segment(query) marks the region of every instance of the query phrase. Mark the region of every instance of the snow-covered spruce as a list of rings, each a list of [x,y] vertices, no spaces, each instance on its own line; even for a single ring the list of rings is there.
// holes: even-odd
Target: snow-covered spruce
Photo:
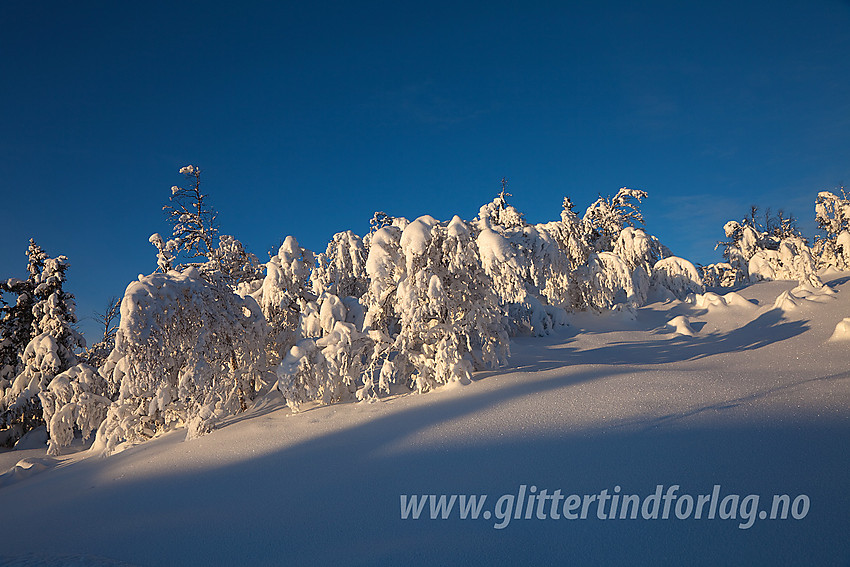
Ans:
[[[30,338],[22,350],[17,352],[18,363],[15,367],[17,374],[12,380],[0,379],[0,429],[11,428],[15,430],[12,439],[43,423],[42,409],[39,394],[44,391],[55,376],[79,362],[74,351],[85,347],[85,342],[81,334],[75,330],[75,303],[72,295],[63,289],[69,263],[64,255],[50,259],[31,239],[28,254],[30,261],[28,265],[29,277],[26,283],[14,286],[24,299],[23,305],[29,307],[31,318],[25,315],[21,321],[31,321],[31,328],[26,332],[17,325],[8,327],[12,332],[7,335],[7,328],[3,329],[4,335],[19,341],[23,338]],[[20,349],[23,344],[13,342],[10,346],[15,350]]]

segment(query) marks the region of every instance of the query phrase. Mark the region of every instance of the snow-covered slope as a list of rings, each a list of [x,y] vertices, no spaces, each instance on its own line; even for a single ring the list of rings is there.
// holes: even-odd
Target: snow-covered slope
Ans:
[[[24,456],[31,459],[0,477],[0,497],[7,519],[0,555],[9,565],[494,565],[545,564],[598,565],[847,565],[850,560],[850,354],[846,340],[829,340],[850,313],[850,273],[824,275],[835,294],[818,293],[789,282],[764,282],[727,295],[705,293],[688,302],[655,303],[632,313],[573,315],[568,326],[547,337],[516,339],[509,369],[476,374],[472,384],[449,386],[428,394],[399,396],[379,402],[316,407],[293,415],[281,400],[270,398],[207,436],[187,442],[179,431],[106,458],[77,454],[48,461],[42,449],[0,454],[3,471]],[[456,509],[447,520],[415,519],[401,519],[400,495],[488,495],[483,510],[495,515],[499,496],[533,492],[539,493],[649,495],[678,484],[677,495],[708,495],[719,485],[720,496],[759,494],[759,510],[769,511],[773,495],[806,496],[811,505],[802,519],[742,521],[740,508],[736,519],[676,519],[673,501],[669,519],[597,519],[595,503],[586,519],[537,519],[537,508],[511,516],[503,529],[495,529],[496,518],[461,519]]]

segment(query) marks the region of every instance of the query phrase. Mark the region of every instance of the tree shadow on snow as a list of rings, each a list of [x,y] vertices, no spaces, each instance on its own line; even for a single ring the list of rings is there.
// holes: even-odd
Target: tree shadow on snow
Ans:
[[[422,406],[410,407],[252,459],[203,470],[169,471],[123,483],[97,478],[97,463],[79,463],[79,491],[57,493],[57,484],[34,478],[30,489],[4,492],[4,502],[23,525],[37,521],[38,530],[23,530],[3,551],[11,553],[34,550],[112,555],[138,564],[349,565],[489,565],[544,564],[606,565],[833,564],[850,559],[850,541],[845,538],[850,494],[846,473],[850,459],[841,442],[850,435],[848,420],[765,424],[760,427],[726,424],[721,416],[713,426],[643,428],[647,425],[666,425],[674,417],[627,421],[622,428],[601,428],[575,432],[496,427],[481,421],[480,411],[529,393],[564,386],[567,381],[549,380],[532,384],[518,382],[493,391],[456,398],[438,398]],[[808,495],[812,508],[806,520],[758,521],[748,530],[739,529],[740,520],[600,520],[591,513],[587,520],[541,520],[516,517],[503,531],[494,528],[495,519],[401,520],[400,494],[487,494],[491,504],[502,494],[516,494],[520,484],[571,494],[594,494],[620,486],[623,494],[650,495],[657,485],[680,485],[679,494],[707,494],[718,483],[724,495],[756,493],[766,500],[773,494]],[[505,418],[534,419],[558,410],[557,405],[545,404],[525,415],[506,410]],[[741,397],[709,408],[722,413],[747,399]],[[571,382],[595,379],[601,373],[585,368]],[[84,526],[94,536],[80,539],[67,523]],[[469,428],[469,441],[451,427]],[[844,374],[812,380],[835,380],[848,377]],[[134,458],[129,452],[109,458]],[[753,396],[770,396],[776,388]]]
[[[753,350],[759,349],[797,336],[809,329],[808,321],[798,320],[794,321],[784,320],[782,310],[774,309],[764,313],[745,325],[728,332],[714,333],[692,337],[676,335],[672,337],[638,341],[622,341],[612,342],[596,348],[582,349],[571,347],[569,342],[559,350],[559,360],[564,364],[659,364],[679,362],[698,359],[720,354]],[[541,362],[545,363],[543,358],[553,352],[553,348],[541,349]]]

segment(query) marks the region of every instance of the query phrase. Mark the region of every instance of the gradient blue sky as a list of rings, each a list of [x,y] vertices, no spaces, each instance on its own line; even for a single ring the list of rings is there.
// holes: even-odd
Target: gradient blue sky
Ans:
[[[4,215],[0,230],[0,277],[24,276],[28,238],[33,237],[52,255],[66,254],[72,263],[67,288],[77,296],[79,317],[90,341],[96,339],[89,316],[139,274],[156,268],[150,233],[169,231],[161,210],[184,164],[198,164],[223,232],[235,235],[262,259],[289,233],[308,248],[321,251],[333,233],[347,229],[364,234],[374,210],[411,218],[427,213],[444,220],[455,214],[470,220],[497,193],[501,176],[509,179],[512,202],[534,223],[558,218],[562,197],[569,195],[581,211],[597,197],[627,186],[647,190],[647,228],[680,255],[702,264],[718,260],[713,248],[725,221],[743,217],[752,203],[793,211],[811,237],[814,195],[850,180],[850,2],[834,0],[767,1],[421,2],[58,2],[6,0],[0,4],[0,182]]]

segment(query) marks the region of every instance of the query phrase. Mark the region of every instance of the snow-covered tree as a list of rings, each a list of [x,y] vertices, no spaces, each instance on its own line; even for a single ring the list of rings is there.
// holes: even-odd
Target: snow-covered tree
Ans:
[[[159,233],[154,233],[149,237],[149,241],[157,250],[157,270],[164,273],[169,271],[173,268],[176,257],[180,247],[180,239],[170,239],[166,241]]]
[[[470,378],[473,367],[492,367],[504,362],[507,355],[507,336],[503,326],[503,311],[478,257],[478,248],[469,226],[456,216],[446,226],[425,215],[414,221],[404,229],[399,242],[405,263],[404,276],[399,283],[395,299],[395,311],[398,315],[400,328],[394,344],[398,354],[393,362],[398,373],[411,376],[413,387],[422,392],[442,383]]]
[[[256,255],[246,250],[241,242],[231,235],[220,235],[218,246],[210,251],[210,258],[208,262],[199,266],[200,273],[208,279],[221,281],[232,288],[236,288],[241,283],[249,283],[255,280],[262,280],[264,276],[264,267],[260,263]]]
[[[361,238],[351,231],[345,231],[334,235],[325,252],[317,255],[316,260],[317,266],[312,270],[311,281],[313,293],[318,296],[327,291],[339,297],[362,297],[368,289],[368,279],[365,266],[368,252]]]
[[[90,365],[81,363],[57,375],[39,394],[49,438],[48,454],[58,455],[62,447],[70,445],[78,432],[83,439],[88,439],[104,420],[112,401],[108,396],[109,387],[106,380]]]
[[[478,219],[486,226],[500,226],[506,228],[520,227],[526,224],[522,214],[506,201],[505,197],[512,195],[506,191],[507,185],[507,181],[504,177],[501,182],[501,189],[500,193],[493,201],[482,206],[479,211]]]
[[[571,200],[565,196],[559,221],[536,225],[537,229],[550,235],[560,248],[561,254],[555,258],[550,258],[549,271],[542,293],[549,304],[561,307],[568,311],[577,311],[586,309],[587,305],[582,293],[580,282],[587,274],[587,265],[592,249],[588,239],[587,227],[577,215]]]
[[[587,260],[587,247],[583,239],[583,230],[569,203],[565,198],[561,221],[533,225],[523,222],[493,222],[497,218],[483,214],[489,206],[482,207],[479,219],[473,226],[478,229],[476,241],[483,268],[504,308],[509,313],[510,333],[546,334],[555,324],[564,322],[563,308],[571,309],[580,303],[575,277],[578,266]],[[504,203],[504,191],[493,203],[501,202],[502,210],[515,211],[513,207]]]
[[[620,232],[613,246],[612,251],[623,259],[632,270],[641,269],[649,275],[654,265],[663,258],[670,255],[669,251],[654,237],[650,236],[642,229],[626,226]]]
[[[76,351],[85,347],[85,341],[76,330],[75,305],[73,295],[64,291],[65,273],[69,266],[66,256],[50,258],[31,240],[28,256],[29,285],[23,289],[23,293],[32,295],[30,339],[20,356],[19,371],[12,381],[4,380],[0,400],[0,428],[16,427],[21,434],[42,423],[42,408],[38,396],[48,385],[55,375],[78,363]]]
[[[363,374],[370,360],[374,343],[368,334],[358,331],[354,324],[332,319],[333,326],[319,338],[305,338],[300,340],[288,352],[277,369],[278,381],[278,388],[284,395],[290,408],[298,409],[303,402],[316,401],[326,404],[348,399],[357,391]]]
[[[815,204],[815,217],[817,225],[825,234],[817,238],[814,249],[819,265],[824,267],[831,266],[842,270],[850,268],[850,200],[842,187],[840,196],[828,191],[818,193]]]
[[[471,226],[457,217],[445,225],[426,215],[406,225],[403,230],[396,226],[385,226],[372,235],[366,267],[370,280],[367,303],[366,329],[376,346],[369,367],[373,372],[365,374],[360,396],[368,395],[367,389],[385,387],[401,378],[409,378],[409,385],[422,392],[445,382],[467,379],[474,367],[492,366],[502,363],[507,355],[507,337],[503,325],[503,310],[481,263]]]
[[[117,334],[120,312],[121,299],[114,296],[108,300],[103,312],[95,313],[94,320],[102,327],[102,338],[97,342],[87,347],[81,357],[86,363],[96,368],[100,367],[114,348],[115,340],[115,335]]]
[[[0,282],[0,298],[2,302],[0,306],[0,394],[8,386],[21,369],[21,356],[25,347],[32,335],[32,317],[33,288],[28,281],[11,278],[4,282]],[[7,303],[3,294],[15,294],[12,304]]]
[[[768,280],[797,280],[819,288],[822,284],[816,272],[816,265],[810,249],[801,237],[781,238],[776,249],[762,249],[755,253],[749,261],[748,270],[751,281]]]
[[[503,307],[509,314],[510,333],[515,334],[546,334],[554,327],[555,321],[563,322],[560,304],[569,302],[569,280],[572,274],[569,259],[561,248],[553,235],[553,227],[546,225],[527,225],[505,229],[496,225],[493,229],[484,226],[477,237],[476,241],[482,265]]]
[[[263,267],[255,255],[247,251],[242,243],[231,235],[219,235],[216,224],[217,212],[208,205],[208,196],[201,192],[200,168],[189,164],[179,170],[188,180],[188,188],[173,186],[169,204],[163,207],[172,225],[172,238],[166,240],[158,233],[152,234],[148,241],[157,248],[157,270],[164,273],[174,268],[180,250],[195,261],[184,265],[182,269],[191,266],[196,267],[204,278],[217,283],[222,282],[234,289],[241,283],[248,283],[263,278]]]
[[[0,283],[0,297],[3,301],[0,311],[0,394],[6,388],[22,369],[22,355],[34,332],[39,331],[34,325],[35,320],[33,310],[36,301],[35,290],[40,282],[41,274],[48,255],[30,238],[27,254],[27,279],[23,280],[12,278]],[[12,305],[5,300],[4,294],[16,296]]]
[[[369,286],[365,300],[367,307],[365,326],[371,329],[381,329],[391,335],[398,331],[394,302],[399,283],[406,273],[403,253],[400,244],[402,229],[395,225],[388,225],[380,228],[369,235],[369,248],[366,265],[366,269],[369,280]]]
[[[691,294],[699,294],[704,293],[704,285],[699,272],[693,264],[684,258],[672,256],[659,260],[652,268],[651,287],[654,291],[669,294],[680,300],[684,300]]]
[[[587,277],[581,283],[588,307],[598,311],[613,309],[632,309],[645,303],[649,282],[644,279],[635,282],[634,272],[622,258],[612,252],[603,252],[591,254],[589,259]],[[644,272],[641,277],[647,278]]]
[[[192,165],[187,165],[178,171],[185,176],[188,188],[173,186],[169,204],[162,206],[173,226],[173,238],[184,251],[192,258],[202,257],[209,258],[217,234],[216,221],[216,212],[207,205],[207,196],[201,192],[201,169]]]
[[[743,274],[731,264],[727,262],[721,262],[698,267],[700,274],[705,286],[710,287],[732,287],[741,283]]]
[[[215,284],[203,279],[195,267],[189,267],[181,273],[174,271],[143,276],[128,286],[121,304],[121,319],[114,349],[103,368],[105,376],[119,391],[117,402],[111,406],[98,434],[98,441],[105,450],[112,451],[120,442],[141,440],[172,427],[186,425],[189,437],[200,435],[212,428],[219,418],[242,411],[267,382],[267,367],[264,349],[267,327],[259,306],[251,296],[240,297],[223,284]]]
[[[757,219],[757,207],[753,206],[750,215],[742,221],[729,221],[724,226],[724,231],[728,240],[717,244],[724,247],[723,255],[734,272],[734,279],[728,272],[724,276],[724,281],[736,283],[764,280],[785,279],[796,280],[818,286],[822,284],[816,274],[816,267],[811,250],[792,222],[781,215],[777,218],[770,216],[769,208],[765,215],[765,223],[760,223]]]
[[[635,223],[644,224],[644,220],[639,207],[641,201],[648,196],[645,191],[622,187],[613,198],[600,198],[589,206],[584,215],[583,220],[589,232],[588,240],[597,252],[602,251],[612,251],[621,231],[628,226],[634,227]]]
[[[309,302],[317,299],[309,290],[310,271],[315,259],[312,252],[301,247],[293,236],[287,236],[277,253],[266,265],[266,275],[260,288],[252,295],[258,302],[269,325],[269,335],[267,349],[270,364],[275,367],[279,362],[296,343],[299,337],[299,329],[302,312],[306,309]]]

